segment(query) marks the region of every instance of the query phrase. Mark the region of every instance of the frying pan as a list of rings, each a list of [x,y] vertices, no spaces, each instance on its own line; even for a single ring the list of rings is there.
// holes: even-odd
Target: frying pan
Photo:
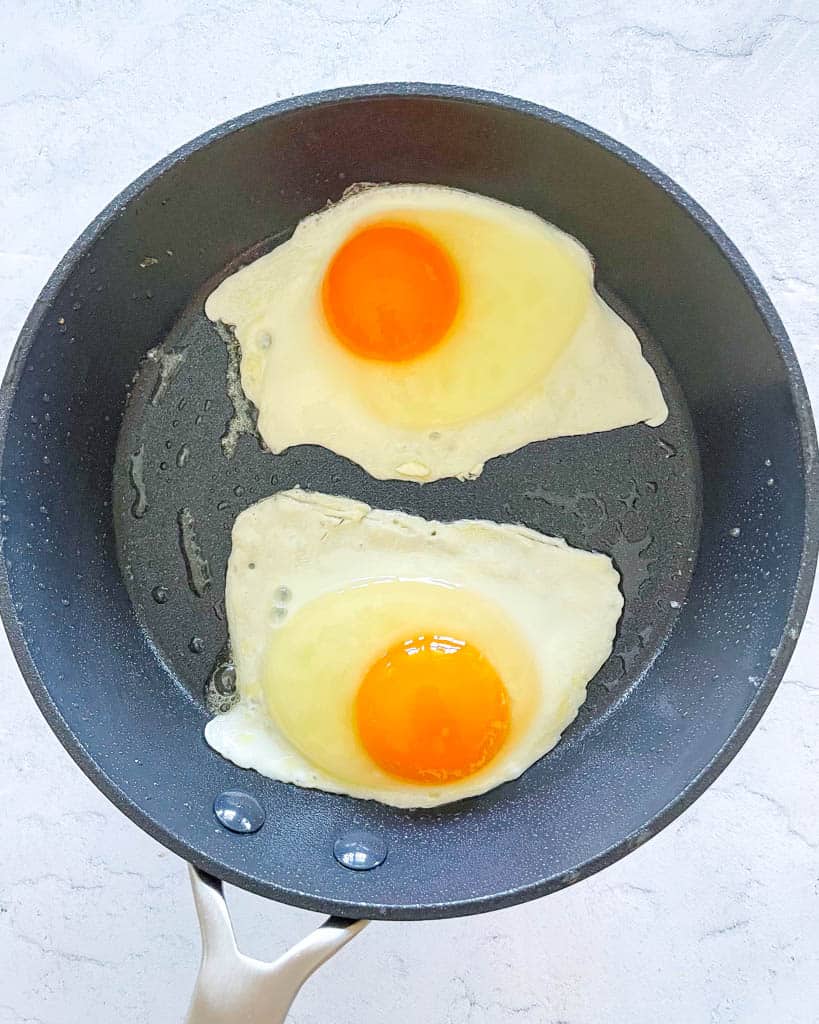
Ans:
[[[0,608],[18,663],[44,715],[71,755],[107,796],[146,831],[191,863],[205,940],[204,967],[190,1017],[198,1022],[228,1019],[225,991],[250,1021],[280,1019],[303,978],[368,920],[437,918],[492,910],[547,894],[603,868],[650,838],[686,808],[719,774],[752,731],[781,678],[803,620],[817,553],[816,439],[804,384],[782,324],[748,265],[708,215],[664,175],[618,143],[558,113],[505,97],[459,88],[406,84],[345,89],[281,102],[231,121],[185,146],[142,176],[93,221],[54,272],[25,324],[2,386]],[[207,716],[231,699],[223,597],[231,524],[242,507],[296,484],[430,517],[514,521],[611,555],[622,575],[625,607],[612,656],[589,687],[589,698],[557,747],[518,779],[476,799],[433,810],[409,811],[272,782],[220,759],[202,740]],[[637,332],[671,408],[668,423],[535,444],[489,463],[478,481],[379,482],[323,448],[302,446],[276,457],[261,448],[237,382],[237,352],[202,314],[205,295],[229,272],[287,237],[299,220],[361,181],[441,183],[484,193],[537,212],[581,240],[595,256],[597,287]],[[220,878],[274,899],[338,917],[272,967],[238,955],[220,895]]]

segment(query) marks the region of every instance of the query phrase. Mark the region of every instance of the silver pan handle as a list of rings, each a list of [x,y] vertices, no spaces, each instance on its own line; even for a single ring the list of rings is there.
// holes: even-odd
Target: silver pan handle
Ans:
[[[272,963],[257,960],[239,952],[222,889],[221,881],[190,866],[190,876],[202,938],[202,961],[185,1024],[232,1024],[238,1020],[246,1024],[280,1024],[285,1021],[292,1002],[304,983],[314,971],[362,930],[368,921],[332,917]]]

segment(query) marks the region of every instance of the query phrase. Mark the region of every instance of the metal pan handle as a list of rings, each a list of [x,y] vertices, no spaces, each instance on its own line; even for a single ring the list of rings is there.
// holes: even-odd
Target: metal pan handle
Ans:
[[[368,921],[332,917],[271,964],[244,955],[238,949],[222,887],[222,882],[190,865],[190,876],[202,939],[202,961],[185,1024],[229,1024],[240,1020],[245,1024],[280,1024],[285,1021],[292,1002],[302,986],[312,973],[363,929]]]

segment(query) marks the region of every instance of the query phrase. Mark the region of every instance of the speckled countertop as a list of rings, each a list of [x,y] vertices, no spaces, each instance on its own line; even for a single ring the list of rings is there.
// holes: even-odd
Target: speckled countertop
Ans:
[[[480,0],[326,0],[105,3],[8,0],[0,49],[0,346],[6,359],[23,319],[54,265],[78,233],[109,199],[162,155],[219,121],[286,95],[354,82],[405,79],[458,82],[509,92],[556,107],[617,137],[669,173],[713,214],[753,264],[786,323],[819,407],[819,278],[817,274],[819,129],[819,9],[809,0],[703,0],[699,4],[665,0]],[[809,1024],[819,1019],[819,609],[814,601],[793,662],[763,722],[736,760],[702,799],[656,839],[596,877],[544,900],[475,919],[371,927],[309,983],[292,1011],[297,1024],[394,1021],[466,1024],[511,1022],[673,1024]],[[198,961],[198,935],[183,865],[112,808],[69,760],[38,714],[2,638],[1,794],[10,821],[0,845],[0,1024],[74,1024],[78,1021],[174,1024],[182,1019]],[[248,952],[272,956],[312,927],[316,916],[235,892],[230,895],[241,942]]]

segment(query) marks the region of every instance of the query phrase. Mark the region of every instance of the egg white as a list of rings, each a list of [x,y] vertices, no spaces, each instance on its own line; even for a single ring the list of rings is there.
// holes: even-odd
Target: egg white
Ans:
[[[259,410],[258,430],[274,454],[298,444],[319,444],[356,462],[375,477],[430,481],[445,477],[476,477],[487,459],[547,438],[607,430],[643,421],[656,426],[667,418],[667,409],[655,373],[644,358],[636,334],[594,291],[592,257],[578,241],[532,213],[475,193],[432,185],[382,185],[364,189],[303,220],[289,241],[225,279],[206,301],[207,317],[233,327],[241,348],[241,386]],[[322,278],[335,252],[356,229],[385,217],[405,222],[432,234],[452,256],[462,281],[462,309],[445,340],[421,357],[400,364],[368,360],[352,354],[337,342],[324,318],[320,299]]]
[[[523,527],[475,520],[441,523],[397,512],[376,510],[358,501],[295,490],[275,494],[242,512],[235,522],[226,584],[226,608],[241,700],[232,710],[211,720],[206,728],[207,743],[233,762],[274,779],[404,807],[433,806],[479,794],[518,776],[555,745],[585,699],[586,685],[610,654],[622,605],[618,574],[607,556],[582,551]],[[489,659],[509,690],[512,712],[509,737],[497,756],[477,774],[446,785],[423,786],[390,776],[371,761],[356,740],[349,703],[363,673],[393,642],[434,626],[438,620],[444,629],[460,627]],[[386,584],[393,588],[388,601],[383,597]]]

